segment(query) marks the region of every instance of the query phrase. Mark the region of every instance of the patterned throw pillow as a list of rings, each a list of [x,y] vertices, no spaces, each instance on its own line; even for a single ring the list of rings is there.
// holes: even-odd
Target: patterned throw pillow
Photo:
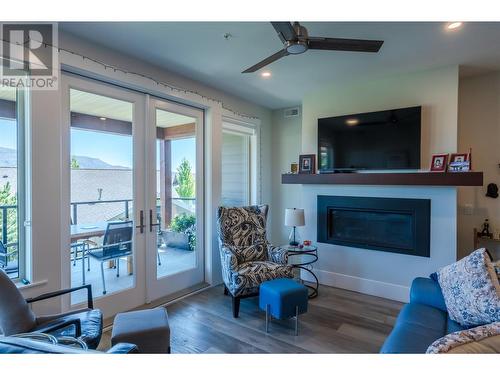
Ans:
[[[496,271],[497,278],[500,280],[500,260],[493,263],[495,271]]]
[[[494,342],[497,343],[500,336],[500,322],[496,322],[490,324],[477,327],[466,330],[451,333],[433,342],[428,348],[426,352],[428,354],[459,353],[485,353],[487,352],[498,353],[500,349],[497,345],[487,345],[492,342],[491,338],[495,337]]]
[[[437,273],[439,285],[441,287],[448,313],[451,319],[466,327],[476,326],[500,321],[500,285],[498,279],[495,274],[494,268],[485,249],[478,249],[466,257],[455,263],[440,269]]]

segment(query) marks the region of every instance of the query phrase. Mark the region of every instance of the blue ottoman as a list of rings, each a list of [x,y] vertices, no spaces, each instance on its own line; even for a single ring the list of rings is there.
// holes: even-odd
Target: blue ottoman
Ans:
[[[283,319],[295,317],[295,335],[298,335],[298,315],[307,312],[308,302],[308,288],[298,283],[292,279],[283,278],[267,281],[260,285],[259,298],[259,308],[266,311],[266,332],[268,332],[269,322],[269,316],[279,319]]]

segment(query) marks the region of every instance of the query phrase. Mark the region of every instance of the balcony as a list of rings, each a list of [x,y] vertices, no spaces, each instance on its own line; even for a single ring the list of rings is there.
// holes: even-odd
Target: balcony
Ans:
[[[129,199],[117,199],[115,200],[102,200],[75,202],[71,202],[71,214],[72,244],[90,240],[97,242],[104,234],[107,222],[125,221],[131,219],[133,215],[133,201]],[[195,252],[174,242],[169,236],[170,230],[163,223],[157,233],[157,277],[160,278],[192,268],[196,263]],[[13,228],[12,217],[17,217],[17,205],[5,205],[0,207],[0,213],[1,227],[0,238],[8,253],[4,257],[0,251],[0,266],[6,270],[11,278],[19,278],[18,256],[17,252],[18,242],[9,242],[8,232]],[[71,253],[71,286],[77,286],[83,283],[83,272],[85,272],[85,283],[93,286],[94,296],[102,296],[103,292],[100,267],[100,263],[92,258],[84,262],[90,262],[90,267],[82,267],[81,254],[76,253],[76,259],[73,251],[68,249]],[[115,261],[107,264],[104,271],[106,282],[107,294],[133,287],[134,282],[132,257],[124,257],[119,259],[122,265],[120,276],[116,277],[117,270]],[[194,214],[195,198],[171,198],[171,211],[174,218],[185,213],[190,213]],[[84,293],[80,295],[76,293],[72,303],[78,303],[86,299]],[[157,218],[161,223],[160,212],[160,205],[157,204]],[[76,227],[80,229],[77,235],[73,232]],[[84,234],[87,229],[89,234]]]

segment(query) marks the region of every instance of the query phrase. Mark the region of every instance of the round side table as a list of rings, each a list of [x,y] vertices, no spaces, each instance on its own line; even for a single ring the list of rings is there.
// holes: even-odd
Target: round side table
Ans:
[[[316,276],[313,271],[313,263],[317,262],[318,258],[317,247],[312,245],[308,246],[305,246],[301,248],[289,245],[280,246],[286,249],[288,254],[289,263],[294,268],[308,272],[315,280],[314,285],[305,284],[310,290],[309,297],[310,299],[314,298],[318,296],[319,282]],[[300,280],[300,273],[299,278]]]

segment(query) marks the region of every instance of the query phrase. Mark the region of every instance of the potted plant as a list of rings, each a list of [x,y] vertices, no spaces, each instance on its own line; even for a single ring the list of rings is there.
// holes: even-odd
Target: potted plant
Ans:
[[[188,250],[194,250],[196,245],[196,220],[195,216],[191,214],[181,213],[172,219],[171,224],[169,230],[165,232],[165,244],[170,247],[180,248]]]

